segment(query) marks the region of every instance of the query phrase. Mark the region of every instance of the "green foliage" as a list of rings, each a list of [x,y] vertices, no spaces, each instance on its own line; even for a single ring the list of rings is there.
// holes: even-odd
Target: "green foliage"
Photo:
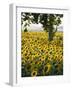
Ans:
[[[27,32],[28,31],[26,27],[24,30],[24,32]]]
[[[32,14],[34,18],[33,17],[33,22],[38,24],[38,18],[40,14],[38,13],[32,13]]]

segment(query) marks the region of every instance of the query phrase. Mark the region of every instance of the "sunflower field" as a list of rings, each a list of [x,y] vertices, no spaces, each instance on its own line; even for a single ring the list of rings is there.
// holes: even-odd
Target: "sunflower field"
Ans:
[[[48,32],[42,31],[44,32],[23,32],[22,30],[21,35],[21,76],[23,77],[38,76],[47,76],[51,75],[49,76],[54,75],[63,75],[63,32],[56,32],[54,38],[53,36],[53,40],[51,41],[48,40]]]

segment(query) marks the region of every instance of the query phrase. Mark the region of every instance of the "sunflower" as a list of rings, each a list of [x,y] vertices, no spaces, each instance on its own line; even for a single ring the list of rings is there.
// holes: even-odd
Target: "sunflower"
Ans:
[[[59,57],[60,62],[61,61],[63,60],[63,56],[61,54]]]
[[[50,72],[51,68],[52,67],[50,63],[47,63],[44,68],[45,72],[48,73]]]
[[[37,70],[33,70],[31,73],[32,78],[33,77],[37,76]]]
[[[54,56],[49,54],[48,56],[48,60],[51,61],[53,57]]]
[[[40,57],[41,62],[42,61],[45,61],[46,56],[44,55]]]
[[[36,76],[36,74],[43,75],[43,72],[41,73],[40,73],[37,71],[42,69],[42,67],[44,67],[43,71],[44,71],[44,76],[45,75],[51,74],[51,70],[52,64],[51,62],[56,62],[54,63],[58,62],[58,61],[63,63],[63,47],[64,46],[60,45],[60,43],[62,40],[63,39],[58,39],[56,38],[60,37],[58,38],[63,37],[61,33],[56,33],[55,35],[56,39],[50,42],[48,40],[48,33],[44,32],[22,32],[21,39],[21,58],[22,62],[20,63],[27,65],[24,67],[27,67],[27,69],[28,71],[30,67],[28,67],[27,66],[31,65],[31,68],[29,72],[31,76]],[[59,64],[58,67],[55,69],[59,69],[58,71],[58,73],[61,67],[60,65],[62,64],[60,63],[59,62],[60,66]],[[27,70],[26,73],[28,72]]]

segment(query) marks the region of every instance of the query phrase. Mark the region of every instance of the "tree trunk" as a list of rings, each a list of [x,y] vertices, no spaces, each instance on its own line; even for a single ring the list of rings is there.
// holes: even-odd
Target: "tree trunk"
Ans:
[[[48,36],[48,40],[51,41],[53,40],[53,28],[51,28],[53,27],[49,28]]]

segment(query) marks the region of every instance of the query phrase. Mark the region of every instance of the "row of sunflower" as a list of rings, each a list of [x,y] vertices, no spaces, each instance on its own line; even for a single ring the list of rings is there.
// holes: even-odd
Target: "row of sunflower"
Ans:
[[[63,73],[63,37],[62,32],[57,32],[55,35],[54,40],[49,42],[48,39],[48,33],[46,32],[22,32],[21,35],[21,61],[22,59],[21,64],[21,68],[22,66],[21,71],[22,71],[21,74],[22,77],[38,76],[42,76],[55,75],[62,75]]]

